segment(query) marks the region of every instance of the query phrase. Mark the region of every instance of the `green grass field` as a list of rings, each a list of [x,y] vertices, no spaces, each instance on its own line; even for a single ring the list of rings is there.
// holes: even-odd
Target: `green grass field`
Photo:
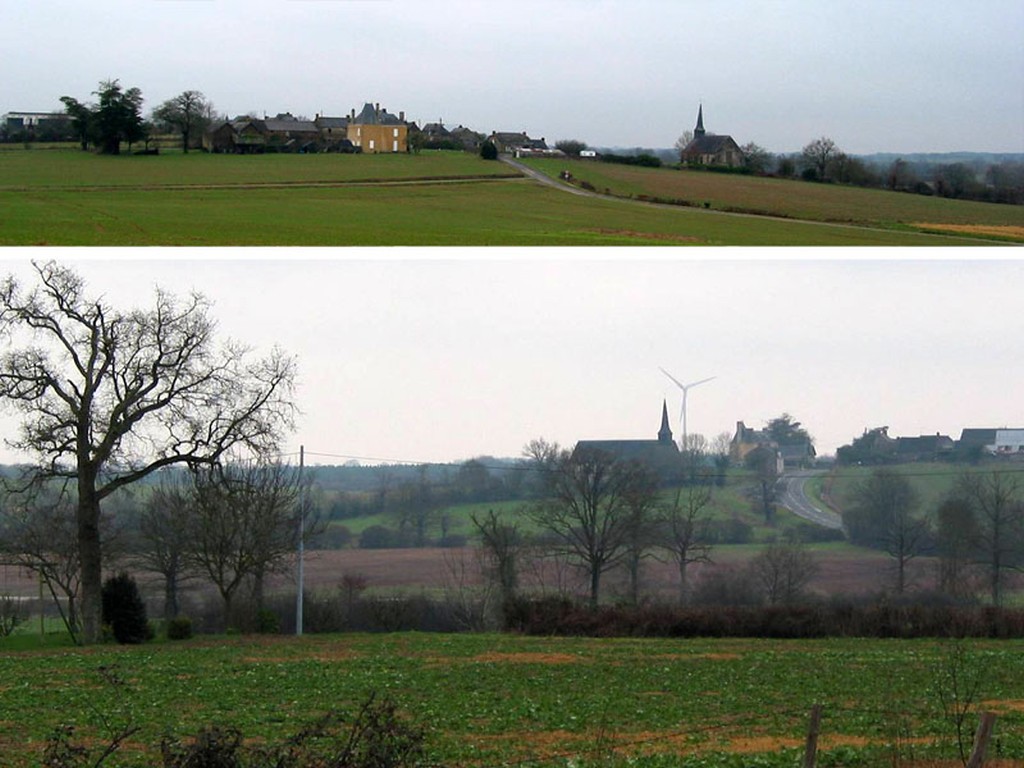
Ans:
[[[205,725],[235,725],[254,743],[279,743],[328,709],[352,712],[371,692],[392,698],[409,717],[427,728],[430,764],[448,766],[744,766],[791,766],[799,763],[809,710],[816,702],[824,707],[819,763],[823,768],[914,764],[913,759],[942,758],[929,766],[956,764],[955,729],[944,717],[936,687],[950,660],[950,649],[937,641],[828,640],[824,641],[562,639],[493,635],[325,635],[305,638],[229,637],[135,647],[10,651],[0,642],[0,750],[5,767],[39,766],[45,739],[58,725],[76,725],[76,738],[95,748],[103,742],[104,726],[138,725],[141,729],[108,766],[154,765],[154,747],[165,734],[188,738]],[[987,766],[1016,766],[1024,756],[1024,641],[971,641],[962,672],[981,675],[975,706],[997,712],[996,737]],[[101,668],[123,680],[125,686],[110,686],[98,672]]]
[[[578,181],[586,181],[600,191],[624,197],[646,196],[687,202],[701,208],[707,203],[712,210],[745,211],[811,221],[834,222],[905,230],[928,231],[962,228],[965,234],[976,228],[976,233],[1024,243],[1024,206],[1000,205],[836,185],[806,183],[802,181],[664,168],[655,169],[579,160],[531,159],[523,162],[553,177],[568,169]]]
[[[524,178],[486,178],[508,176],[507,166],[461,153],[424,153],[420,155],[312,155],[214,156],[201,153],[103,157],[74,150],[0,151],[0,245],[115,246],[455,246],[740,245],[781,246],[962,245],[982,241],[912,232],[729,215],[693,209],[653,207],[626,200],[582,198],[543,187]]]

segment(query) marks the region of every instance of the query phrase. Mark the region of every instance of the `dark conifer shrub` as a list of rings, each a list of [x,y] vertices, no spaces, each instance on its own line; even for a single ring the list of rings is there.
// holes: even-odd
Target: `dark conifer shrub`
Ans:
[[[152,639],[152,631],[148,623],[147,611],[135,581],[129,574],[123,572],[107,579],[102,588],[102,619],[104,624],[109,626],[117,642],[123,644],[139,644]]]

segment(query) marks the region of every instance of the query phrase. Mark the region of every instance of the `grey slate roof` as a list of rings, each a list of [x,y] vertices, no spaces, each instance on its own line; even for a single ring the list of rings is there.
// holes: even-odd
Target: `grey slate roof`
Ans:
[[[315,122],[310,121],[306,121],[272,118],[268,118],[263,121],[267,131],[277,133],[291,132],[312,133],[318,133],[319,130]]]
[[[316,125],[321,129],[326,129],[343,130],[347,129],[349,121],[347,117],[329,117],[321,116],[315,119]]]
[[[353,124],[366,125],[405,125],[397,116],[390,113],[385,109],[378,110],[372,103],[366,103],[360,113],[351,121]]]
[[[705,135],[695,137],[684,149],[682,154],[685,156],[695,155],[716,154],[726,149],[738,147],[732,137],[727,135]]]

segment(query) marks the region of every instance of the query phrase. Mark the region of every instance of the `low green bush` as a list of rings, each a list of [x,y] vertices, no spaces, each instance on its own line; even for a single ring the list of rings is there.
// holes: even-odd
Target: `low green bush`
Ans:
[[[193,635],[193,627],[192,620],[186,616],[179,616],[168,621],[166,629],[166,635],[169,640],[181,640],[190,639]]]

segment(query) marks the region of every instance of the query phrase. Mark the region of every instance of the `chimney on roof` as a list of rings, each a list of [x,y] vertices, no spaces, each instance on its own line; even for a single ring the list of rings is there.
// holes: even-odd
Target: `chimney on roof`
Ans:
[[[401,122],[405,122],[405,114],[404,110],[399,112],[399,119]]]
[[[380,107],[379,103],[375,103],[374,110],[375,108],[375,115],[379,117],[380,113]]]

